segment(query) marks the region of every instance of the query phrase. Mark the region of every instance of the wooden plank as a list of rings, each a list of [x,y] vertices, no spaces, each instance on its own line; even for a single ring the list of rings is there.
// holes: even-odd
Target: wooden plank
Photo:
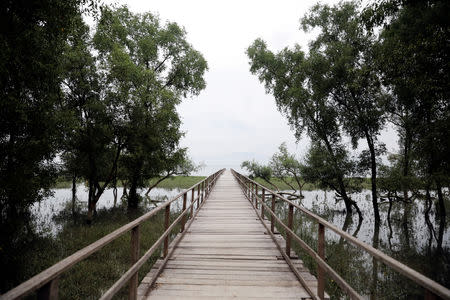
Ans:
[[[191,297],[196,299],[209,298],[219,299],[236,298],[248,299],[252,298],[259,299],[310,299],[310,295],[306,291],[299,283],[297,278],[283,259],[277,247],[270,237],[266,234],[266,230],[255,213],[251,204],[245,197],[238,184],[229,172],[225,172],[218,180],[214,188],[210,192],[209,197],[171,256],[165,268],[156,281],[147,298],[152,299],[187,299]],[[143,298],[149,283],[150,274],[142,280],[138,293]],[[314,281],[315,277],[306,272],[306,279]]]

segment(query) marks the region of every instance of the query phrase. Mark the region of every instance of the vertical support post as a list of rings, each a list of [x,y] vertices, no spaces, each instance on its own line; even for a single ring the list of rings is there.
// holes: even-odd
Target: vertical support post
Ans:
[[[197,205],[197,210],[199,206],[199,203],[201,195],[201,182],[198,186]]]
[[[275,212],[275,208],[276,198],[275,194],[272,194],[272,198],[271,209],[274,214]],[[274,233],[275,233],[274,228],[274,217],[271,213],[271,232]]]
[[[191,202],[190,213],[190,217],[193,218],[193,212],[194,204],[193,204],[195,197],[195,188],[192,189],[191,198]]]
[[[57,300],[58,298],[58,285],[59,277],[57,277],[43,286],[37,291],[37,299],[40,300]]]
[[[186,222],[187,216],[185,213],[182,218],[181,227],[180,233],[184,231]],[[186,191],[183,195],[183,206],[182,213],[184,213],[186,209],[187,196],[187,192]]]
[[[169,227],[170,217],[170,204],[168,204],[165,209],[165,229],[166,231]],[[164,258],[167,257],[168,253],[169,238],[170,234],[169,234],[165,237],[164,242],[164,247],[163,256]]]
[[[205,191],[204,182],[205,184],[204,180],[201,185],[201,201],[198,203],[197,208],[199,207],[199,204],[203,202],[204,196],[204,189]]]
[[[255,183],[255,208],[258,209],[258,187]]]
[[[289,204],[288,221],[288,228],[292,230],[293,224],[293,212],[294,206],[291,204]],[[291,256],[290,254],[291,250],[291,235],[288,231],[286,234],[286,253],[290,258]]]
[[[319,223],[318,226],[318,253],[319,257],[325,260],[325,226]],[[318,275],[318,283],[317,292],[318,296],[320,299],[324,299],[324,295],[325,281],[324,282],[325,273],[323,269],[319,265],[318,267],[317,273]]]
[[[262,198],[261,207],[261,217],[264,221],[264,207],[263,203],[265,203],[265,190],[266,189],[262,188],[262,193],[261,200]]]
[[[131,265],[135,264],[138,260],[139,259],[140,239],[140,227],[138,224],[137,226],[133,227],[131,231]],[[131,300],[135,300],[137,299],[138,277],[138,272],[136,272],[131,278],[129,282],[129,298],[127,298]]]
[[[255,192],[254,194],[255,189],[255,185],[256,184],[252,183],[252,204],[254,207]]]

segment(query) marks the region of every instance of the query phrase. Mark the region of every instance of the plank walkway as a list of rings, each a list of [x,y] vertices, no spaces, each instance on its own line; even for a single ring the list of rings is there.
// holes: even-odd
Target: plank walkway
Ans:
[[[283,259],[279,251],[257,216],[250,202],[246,199],[233,175],[228,169],[219,179],[210,195],[191,226],[175,250],[172,256],[147,297],[143,296],[148,288],[148,283],[158,266],[158,262],[142,281],[138,290],[139,299],[218,299],[240,299],[310,299],[310,295],[306,291]],[[305,270],[301,261],[297,259],[297,264],[311,285],[311,289],[315,291],[317,284],[315,277]]]

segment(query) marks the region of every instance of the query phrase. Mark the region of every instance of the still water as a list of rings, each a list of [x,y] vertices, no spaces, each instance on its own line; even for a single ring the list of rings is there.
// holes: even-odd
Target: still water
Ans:
[[[344,203],[336,201],[332,192],[319,190],[303,192],[304,198],[296,202],[313,211],[331,223],[407,265],[446,286],[450,288],[450,237],[449,222],[441,222],[437,217],[434,203],[427,217],[425,214],[426,208],[424,201],[416,200],[407,210],[403,203],[394,203],[388,220],[388,203],[380,203],[381,225],[376,227],[373,220],[371,196],[368,190],[352,196],[362,211],[364,218],[360,224],[356,213],[350,218],[346,218]],[[326,230],[326,260],[352,287],[367,298],[388,299],[418,299],[423,297],[423,290],[414,283],[374,260],[367,253],[348,243],[329,230]],[[54,189],[54,195],[34,205],[32,211],[35,217],[37,229],[43,233],[56,235],[62,228],[61,224],[54,221],[54,216],[64,210],[70,210],[72,194],[71,189]],[[294,217],[294,229],[298,235],[314,249],[317,249],[317,225],[301,213],[296,213]],[[180,189],[168,189],[156,188],[151,191],[149,198],[157,201],[146,201],[143,205],[145,211],[151,210],[164,200],[171,199],[180,193]],[[107,189],[97,204],[98,210],[114,207],[113,189]],[[87,190],[82,184],[77,187],[77,205],[84,211],[87,207]],[[342,298],[343,294],[334,282],[327,280],[327,291],[333,300]],[[316,266],[299,248],[294,247],[305,263],[314,272]],[[287,206],[278,201],[276,212],[283,219],[287,220]],[[181,198],[170,207],[175,211],[181,211]],[[121,202],[122,189],[118,189],[118,200],[116,205],[127,205]]]

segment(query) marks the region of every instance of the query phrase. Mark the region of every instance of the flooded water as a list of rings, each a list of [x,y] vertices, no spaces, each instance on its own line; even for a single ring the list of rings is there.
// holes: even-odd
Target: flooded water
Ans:
[[[72,190],[69,188],[53,189],[53,196],[47,198],[38,203],[34,204],[31,209],[34,218],[37,231],[41,233],[50,233],[54,235],[60,231],[63,225],[59,222],[55,222],[54,217],[65,210],[70,211],[72,206]],[[178,195],[183,190],[177,188],[173,189],[155,188],[150,191],[148,199],[141,204],[144,211],[148,211],[154,208],[163,201],[171,199]],[[106,189],[97,203],[97,210],[108,209],[114,207],[114,200],[113,189]],[[88,201],[88,189],[83,185],[77,185],[77,199],[76,206],[82,211],[87,211]],[[120,187],[117,191],[117,201],[116,206],[127,205],[121,199],[124,190]],[[171,211],[176,212],[180,211],[182,207],[182,198],[171,205]],[[143,197],[146,190],[139,190],[139,192]],[[188,199],[190,202],[190,193],[188,193]],[[153,201],[148,201],[150,199]]]
[[[380,204],[381,224],[377,228],[374,223],[370,190],[352,196],[362,211],[364,219],[360,224],[356,213],[350,218],[346,218],[344,202],[336,202],[333,192],[316,190],[303,192],[304,199],[295,201],[324,218],[331,223],[361,240],[444,285],[450,288],[450,238],[449,221],[445,224],[437,218],[434,203],[427,217],[425,216],[425,201],[416,200],[407,210],[403,203],[394,203],[392,207],[389,222],[387,217],[388,213],[388,203]],[[354,289],[367,298],[388,299],[423,299],[423,290],[411,281],[375,260],[364,251],[348,243],[330,230],[326,230],[326,260]],[[65,210],[71,211],[72,191],[68,189],[54,189],[54,195],[34,205],[32,209],[38,231],[54,235],[61,231],[61,223],[55,222],[54,216]],[[296,212],[294,219],[294,231],[314,249],[317,249],[317,224],[304,215]],[[149,211],[167,199],[171,199],[180,193],[180,189],[170,189],[154,188],[149,198],[156,201],[143,201],[144,211]],[[107,189],[97,204],[97,210],[112,208],[114,204],[113,189]],[[87,210],[87,190],[83,185],[79,185],[77,191],[77,205],[82,212]],[[343,298],[343,293],[333,281],[327,280],[327,292],[335,299]],[[299,247],[294,247],[306,264],[314,272],[316,264],[302,252]],[[287,220],[287,206],[278,201],[276,212],[282,219]],[[180,212],[182,207],[182,197],[171,206],[171,212]],[[120,200],[123,189],[119,188],[116,206],[127,206]],[[190,201],[190,192],[187,199]]]
[[[317,191],[304,191],[304,199],[294,201],[313,211],[331,223],[368,244],[378,249],[445,286],[450,288],[450,232],[448,223],[442,222],[437,217],[434,203],[427,217],[425,201],[416,200],[406,209],[404,203],[394,203],[388,220],[388,203],[380,203],[381,224],[377,227],[374,222],[370,190],[364,191],[352,197],[358,204],[363,214],[364,219],[359,224],[357,213],[347,219],[344,211],[345,207],[342,201],[337,203],[334,197],[334,192]],[[367,298],[388,299],[423,299],[423,289],[391,269],[376,261],[364,251],[348,243],[330,230],[326,230],[326,260],[352,287]],[[296,234],[317,251],[317,224],[301,213],[296,213],[294,217],[294,227]],[[337,284],[329,280],[327,284],[328,293],[335,299],[343,298],[343,294]],[[277,201],[277,213],[282,219],[287,220],[287,205]],[[312,259],[306,257],[304,261],[309,268],[315,270],[316,266]],[[303,259],[307,255],[297,246],[296,250]]]

